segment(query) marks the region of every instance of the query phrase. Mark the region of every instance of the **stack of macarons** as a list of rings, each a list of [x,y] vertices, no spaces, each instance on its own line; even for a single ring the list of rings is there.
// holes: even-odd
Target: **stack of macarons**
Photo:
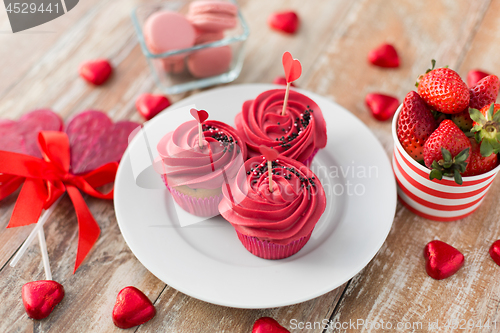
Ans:
[[[220,0],[199,0],[191,2],[186,16],[177,12],[165,10],[159,11],[149,16],[143,28],[146,44],[152,53],[159,54],[170,51],[189,48],[195,45],[213,42],[224,38],[224,31],[235,28],[238,21],[238,8],[234,3]],[[230,45],[218,47],[208,47],[191,53],[172,56],[162,59],[162,65],[165,72],[173,74],[185,73],[186,68],[194,78],[204,78],[221,74],[229,70],[232,59],[232,50]]]

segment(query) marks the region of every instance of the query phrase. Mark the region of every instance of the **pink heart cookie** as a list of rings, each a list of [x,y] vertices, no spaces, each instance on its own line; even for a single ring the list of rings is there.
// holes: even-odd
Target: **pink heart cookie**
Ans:
[[[76,115],[68,124],[65,130],[69,138],[71,150],[71,171],[75,174],[81,174],[95,169],[107,163],[119,161],[128,145],[129,139],[129,135],[140,125],[134,122],[128,121],[121,121],[113,123],[105,113],[99,111],[89,110]]]

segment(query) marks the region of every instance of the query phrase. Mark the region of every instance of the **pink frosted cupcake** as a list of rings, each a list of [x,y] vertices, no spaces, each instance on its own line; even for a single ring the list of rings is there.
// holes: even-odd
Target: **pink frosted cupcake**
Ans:
[[[247,160],[236,176],[234,180],[230,182],[230,188],[223,187],[223,198],[219,205],[219,210],[222,216],[233,225],[240,240],[247,250],[259,257],[266,259],[280,259],[288,257],[296,253],[307,243],[316,224],[326,208],[326,198],[322,185],[312,171],[301,163],[287,157],[279,156],[277,160],[273,162],[273,192],[270,191],[267,164],[263,156],[257,156]]]
[[[285,93],[285,89],[276,89],[263,92],[254,99],[244,102],[242,110],[235,118],[236,129],[247,145],[249,157],[260,156],[259,146],[263,145],[276,149],[283,155],[309,165],[314,157],[318,150],[326,146],[327,138],[326,124],[319,106],[308,97],[291,89],[285,115],[281,116]]]
[[[157,149],[162,160],[161,168],[162,178],[177,204],[190,213],[198,216],[209,217],[218,215],[218,204],[223,198],[221,187],[234,177],[246,158],[246,148],[235,129],[228,125],[218,121],[208,120],[202,124],[204,144],[200,148],[198,133],[198,124],[195,119],[182,124],[175,130],[166,134],[158,144]]]

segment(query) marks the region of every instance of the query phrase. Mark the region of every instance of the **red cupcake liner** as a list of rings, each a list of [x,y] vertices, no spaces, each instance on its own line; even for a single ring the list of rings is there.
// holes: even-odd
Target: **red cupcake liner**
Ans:
[[[306,236],[285,245],[273,243],[272,241],[261,240],[256,237],[247,236],[236,231],[239,239],[246,249],[254,255],[264,259],[269,259],[273,260],[282,259],[289,257],[293,255],[303,248],[305,244],[309,241],[312,232]]]
[[[312,153],[312,154],[302,163],[308,167],[312,164],[313,159],[319,150],[320,149],[315,149]]]
[[[223,197],[222,193],[217,196],[213,196],[205,198],[196,198],[179,192],[165,183],[166,187],[167,187],[176,203],[183,209],[189,213],[197,216],[204,217],[211,217],[219,215],[218,206]],[[164,177],[161,178],[165,181]]]

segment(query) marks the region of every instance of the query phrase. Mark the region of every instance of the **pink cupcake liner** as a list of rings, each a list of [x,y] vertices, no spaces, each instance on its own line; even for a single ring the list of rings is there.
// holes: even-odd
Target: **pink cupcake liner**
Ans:
[[[309,241],[312,232],[306,236],[285,245],[279,244],[274,243],[270,241],[261,240],[256,237],[247,236],[236,231],[238,237],[246,249],[253,254],[261,258],[274,260],[287,258],[293,255],[303,248],[305,244]]]
[[[166,187],[167,187],[176,203],[183,209],[191,214],[202,217],[211,217],[219,215],[218,206],[223,197],[222,193],[217,196],[213,196],[205,198],[196,198],[179,192],[165,183]],[[165,181],[164,177],[161,178]]]
[[[312,163],[313,159],[319,150],[320,149],[315,149],[312,153],[312,154],[302,163],[308,167],[310,167],[311,163]]]

